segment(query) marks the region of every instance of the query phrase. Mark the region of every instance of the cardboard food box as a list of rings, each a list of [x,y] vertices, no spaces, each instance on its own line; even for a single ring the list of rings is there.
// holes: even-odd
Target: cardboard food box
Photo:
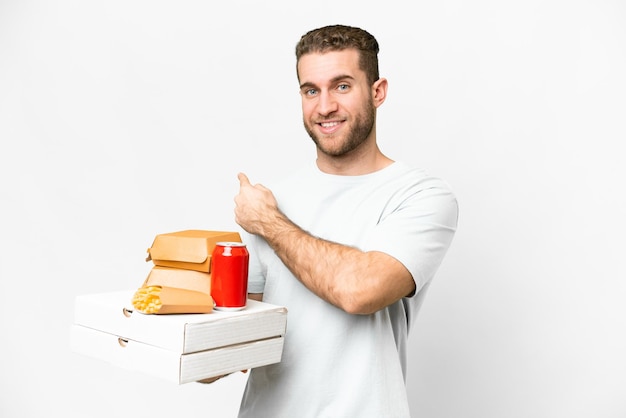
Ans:
[[[163,286],[149,286],[147,287],[142,287],[135,293],[131,302],[136,311],[146,314],[168,315],[174,314],[211,313],[214,307],[214,301],[210,294],[183,288],[179,288]]]
[[[154,294],[158,293],[159,306],[157,312],[149,313],[164,314],[209,313],[213,310],[214,302],[211,293],[211,273],[157,266],[153,266],[142,286],[136,292],[137,299],[133,298],[133,306],[138,310],[144,313],[149,309],[154,309],[150,306],[154,299]],[[158,287],[155,291],[153,287]]]
[[[72,351],[107,362],[118,367],[137,371],[167,380],[177,384],[182,384],[234,372],[276,363],[281,361],[287,317],[287,308],[248,299],[246,308],[240,311],[226,312],[215,311],[205,314],[147,315],[133,310],[130,301],[134,290],[76,296],[73,323],[71,327],[70,344]]]
[[[146,261],[152,260],[155,266],[159,266],[199,271],[209,273],[211,264],[211,256],[217,242],[241,242],[240,234],[236,232],[196,230],[185,230],[176,232],[161,234],[156,236],[151,247],[147,250],[148,254]]]
[[[198,271],[178,269],[158,266],[154,266],[149,273],[143,284],[145,286],[161,286],[187,289],[209,294],[211,293],[211,274]]]

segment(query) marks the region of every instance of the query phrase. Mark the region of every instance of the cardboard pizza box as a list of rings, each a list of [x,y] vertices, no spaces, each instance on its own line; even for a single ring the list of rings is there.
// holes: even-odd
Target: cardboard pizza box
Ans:
[[[214,311],[204,314],[180,314],[164,315],[144,314],[134,310],[130,301],[135,290],[112,292],[77,296],[75,300],[74,321],[71,327],[70,346],[74,352],[105,361],[115,366],[144,373],[180,384],[191,382],[233,372],[281,362],[287,319],[287,308],[249,299],[246,308],[240,311]]]

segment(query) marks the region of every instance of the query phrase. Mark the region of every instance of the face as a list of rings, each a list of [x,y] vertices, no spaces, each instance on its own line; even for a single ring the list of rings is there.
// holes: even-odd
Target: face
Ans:
[[[373,141],[373,131],[376,107],[381,103],[375,103],[374,98],[376,89],[367,82],[366,74],[359,68],[359,56],[356,50],[350,49],[342,51],[334,51],[321,54],[315,53],[302,56],[298,63],[298,74],[300,82],[304,127],[317,146],[318,152],[333,157],[341,157],[355,150],[368,141]]]

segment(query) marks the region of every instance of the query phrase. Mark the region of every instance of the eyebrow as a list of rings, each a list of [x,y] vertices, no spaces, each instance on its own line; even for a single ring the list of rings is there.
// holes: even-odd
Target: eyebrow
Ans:
[[[346,74],[344,75],[340,75],[333,77],[330,81],[331,85],[332,84],[339,82],[339,81],[348,79],[349,80],[354,80],[354,77],[350,75]],[[300,89],[307,88],[315,88],[319,87],[314,83],[310,82],[305,82],[300,85]]]

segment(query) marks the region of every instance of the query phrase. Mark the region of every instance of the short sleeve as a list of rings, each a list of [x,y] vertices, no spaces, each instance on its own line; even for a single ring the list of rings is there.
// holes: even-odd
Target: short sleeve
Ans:
[[[401,262],[411,273],[416,285],[416,293],[433,278],[445,255],[451,243],[457,227],[458,217],[458,205],[456,197],[445,182],[436,178],[427,178],[406,190],[395,205],[390,205],[392,209],[381,218],[377,226],[373,230],[361,250],[370,251],[380,251],[392,256]]]

